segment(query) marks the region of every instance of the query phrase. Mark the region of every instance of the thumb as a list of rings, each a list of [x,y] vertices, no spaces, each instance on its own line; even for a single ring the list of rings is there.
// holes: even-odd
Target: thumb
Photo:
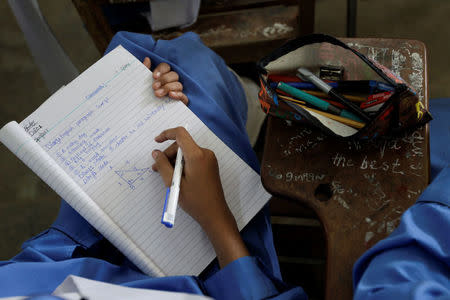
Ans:
[[[149,70],[151,66],[151,60],[147,57],[146,56],[143,62],[144,66],[145,65]]]
[[[167,156],[162,152],[158,150],[154,150],[152,153],[152,156],[155,160],[155,164],[153,170],[159,172],[163,180],[166,187],[170,187],[172,179],[173,175],[173,167],[170,162]]]

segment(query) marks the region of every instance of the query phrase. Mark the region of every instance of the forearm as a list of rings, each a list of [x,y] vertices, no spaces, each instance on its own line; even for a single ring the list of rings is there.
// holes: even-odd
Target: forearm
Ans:
[[[227,208],[227,211],[222,218],[217,218],[209,224],[202,225],[215,251],[221,268],[222,268],[235,260],[245,256],[249,256],[249,253],[242,239],[234,218],[230,211]]]

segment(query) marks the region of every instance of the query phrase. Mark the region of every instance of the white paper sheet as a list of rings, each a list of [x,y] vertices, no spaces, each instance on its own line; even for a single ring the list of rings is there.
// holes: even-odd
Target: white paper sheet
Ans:
[[[122,47],[118,47],[92,66],[75,80],[51,97],[20,124],[31,138],[26,141],[16,141],[11,150],[23,160],[42,178],[118,248],[146,273],[152,275],[198,275],[215,257],[214,251],[202,229],[191,217],[179,209],[174,229],[168,229],[160,223],[166,189],[160,176],[151,170],[152,161],[151,154],[152,149],[164,149],[170,142],[161,145],[154,142],[154,137],[165,129],[188,124],[190,133],[199,145],[214,151],[219,163],[221,178],[226,199],[236,219],[239,229],[243,228],[271,197],[263,188],[258,174],[254,171],[219,139],[181,102],[156,98],[151,87],[153,79],[149,70]],[[61,181],[71,186],[71,193],[59,192]],[[1,129],[5,133],[2,141],[7,144],[13,139],[15,134],[6,134],[7,130]],[[35,161],[40,163],[36,170],[32,166]],[[29,156],[35,151],[40,154]],[[28,147],[32,148],[28,154]]]

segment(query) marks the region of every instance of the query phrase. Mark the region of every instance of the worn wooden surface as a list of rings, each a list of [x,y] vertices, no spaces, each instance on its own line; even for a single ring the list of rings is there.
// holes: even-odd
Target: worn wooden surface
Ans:
[[[221,56],[229,63],[239,63],[243,62],[256,61],[280,46],[288,40],[298,35],[297,25],[299,13],[298,6],[272,6],[236,11],[230,11],[218,14],[200,15],[196,23],[192,26],[186,29],[173,31],[169,30],[152,34],[155,39],[171,39],[182,34],[187,31],[192,31],[198,34],[205,45],[211,48]]]
[[[318,216],[325,230],[327,241],[326,299],[352,299],[352,267],[358,257],[377,242],[391,233],[399,223],[401,215],[412,204],[426,187],[429,180],[429,150],[428,125],[393,139],[382,138],[369,142],[344,142],[325,135],[315,129],[269,116],[261,173],[263,184],[272,194],[295,200],[312,208]],[[426,55],[425,47],[421,42],[408,40],[378,39],[344,39],[349,45],[389,68],[413,86],[424,105],[428,108],[428,97]],[[355,61],[348,59],[346,69],[351,69]],[[306,237],[303,242],[308,243]]]
[[[101,8],[107,5],[118,7],[128,5],[134,5],[128,0],[113,1],[103,0],[72,0],[99,51],[103,53],[115,32],[121,30],[152,34],[155,39],[172,39],[188,31],[194,32],[198,34],[206,46],[211,48],[224,58],[227,63],[255,62],[281,45],[288,40],[302,34],[312,33],[314,26],[314,0],[287,0],[283,1],[265,0],[240,0],[202,1],[199,17],[195,24],[184,29],[170,29],[152,33],[150,27],[141,15],[137,15],[130,24],[116,24],[113,28],[108,22]]]

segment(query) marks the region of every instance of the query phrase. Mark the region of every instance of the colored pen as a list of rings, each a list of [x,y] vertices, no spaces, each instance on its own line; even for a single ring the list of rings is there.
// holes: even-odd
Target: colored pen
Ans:
[[[347,99],[354,102],[365,102],[367,99],[367,97],[353,95],[343,94],[341,95],[343,96]],[[332,97],[327,94],[319,91],[308,90],[305,90],[305,92],[320,98],[330,98]]]
[[[280,90],[276,90],[278,94],[279,97],[285,100],[294,100],[300,103],[301,104],[306,104],[305,102],[291,97],[286,93]],[[345,109],[345,106],[342,104],[335,101],[329,100],[331,99],[327,99],[319,98],[329,103],[330,104],[342,109]],[[285,97],[290,99],[285,99],[281,97]]]
[[[365,123],[363,123],[355,121],[345,118],[331,114],[321,111],[313,109],[309,107],[304,106],[300,104],[288,102],[285,101],[286,103],[297,111],[301,113],[301,112],[298,107],[300,107],[307,111],[313,112],[330,119],[344,124],[345,125],[358,129],[365,127]]]
[[[323,100],[309,94],[300,90],[283,83],[284,82],[279,82],[277,88],[291,95],[317,107],[324,111],[326,111],[336,115],[339,115],[346,118],[351,119],[355,121],[362,122],[362,120],[358,117],[352,113],[344,109],[341,109]]]
[[[318,88],[317,86],[310,82],[283,82],[286,84],[295,88],[305,90],[317,90]],[[338,83],[334,82],[330,82],[329,85],[335,88],[338,87]],[[271,82],[270,84],[271,88],[276,88],[277,84],[277,82]]]
[[[348,109],[362,120],[368,122],[371,120],[359,107],[348,100],[341,95],[331,86],[316,76],[311,72],[305,68],[297,68],[298,74],[296,75],[302,79],[307,80],[311,82],[315,85],[321,90],[339,102],[345,105]]]
[[[387,91],[394,91],[394,87],[390,86],[391,85],[373,80],[354,80],[352,81],[341,81],[327,82],[328,85],[342,93],[351,92],[366,93],[370,94]],[[291,86],[299,89],[308,90],[316,90],[319,88],[310,82],[282,81]],[[278,82],[270,82],[271,88],[275,88]]]
[[[161,222],[163,224],[169,228],[173,228],[174,224],[178,202],[180,189],[181,178],[183,166],[183,156],[182,151],[180,147],[178,147],[177,153],[173,175],[172,180],[171,186],[167,188],[165,202]]]

